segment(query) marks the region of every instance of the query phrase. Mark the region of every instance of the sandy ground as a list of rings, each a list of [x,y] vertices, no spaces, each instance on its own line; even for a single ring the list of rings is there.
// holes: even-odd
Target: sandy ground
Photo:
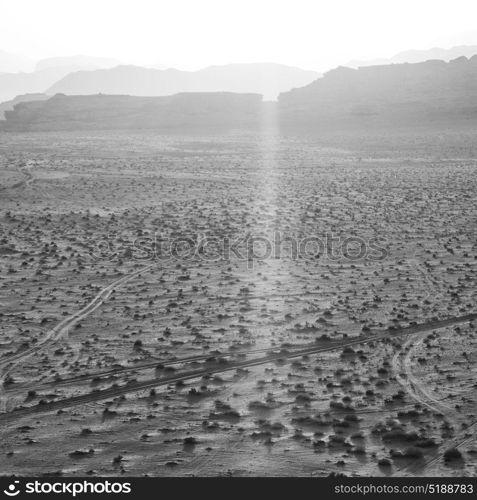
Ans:
[[[473,135],[312,139],[286,138],[271,134],[187,137],[102,132],[91,134],[7,134],[0,136],[0,278],[0,466],[4,474],[261,475],[475,475],[477,467],[476,346],[476,162]],[[151,241],[187,240],[238,241],[238,254],[180,253],[153,257]],[[256,258],[247,259],[244,237],[255,234],[273,241],[277,233],[291,238],[279,254],[265,255],[259,241]],[[317,254],[316,238],[323,242],[327,233],[336,239],[338,252]],[[364,255],[345,255],[342,244],[348,237],[365,244]],[[305,252],[294,255],[292,242],[311,237]]]

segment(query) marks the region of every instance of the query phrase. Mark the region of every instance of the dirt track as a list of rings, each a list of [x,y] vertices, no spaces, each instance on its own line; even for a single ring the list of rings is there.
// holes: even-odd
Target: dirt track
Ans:
[[[0,387],[3,388],[5,384],[5,380],[11,370],[27,359],[31,356],[38,353],[54,344],[67,334],[68,330],[77,323],[97,309],[110,295],[113,291],[131,279],[154,266],[156,264],[151,264],[118,279],[100,291],[87,305],[77,312],[66,318],[46,333],[45,337],[31,348],[24,350],[5,359],[0,360]]]
[[[349,346],[368,343],[374,341],[382,341],[397,336],[416,334],[467,322],[477,319],[477,314],[473,313],[463,316],[434,321],[401,329],[392,333],[385,332],[362,338],[335,343],[326,347],[309,347],[281,353],[273,354],[258,358],[230,363],[224,366],[220,366],[188,371],[168,377],[156,378],[140,382],[131,383],[125,386],[98,390],[91,393],[39,405],[27,408],[17,409],[7,413],[0,414],[0,424],[5,424],[17,419],[34,415],[43,414],[80,405],[99,401],[134,392],[145,390],[178,382],[196,379],[204,375],[221,373],[242,368],[257,366],[283,359],[291,359],[307,355],[337,350]],[[135,274],[138,274],[146,269],[142,269]],[[180,359],[174,362],[179,363]],[[133,277],[129,274],[128,278]]]

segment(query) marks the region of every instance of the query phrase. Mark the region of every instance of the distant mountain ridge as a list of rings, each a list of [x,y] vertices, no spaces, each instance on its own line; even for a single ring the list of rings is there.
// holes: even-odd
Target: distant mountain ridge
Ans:
[[[219,66],[212,66],[196,71],[183,71],[175,69],[162,70],[135,66],[120,66],[110,69],[105,69],[93,71],[80,71],[69,74],[47,89],[46,93],[50,94],[63,93],[69,95],[106,94],[148,96],[157,96],[172,95],[185,92],[220,92],[253,93],[263,94],[265,100],[276,99],[281,92],[305,85],[319,77],[319,73],[298,68],[272,63],[255,63],[251,64],[234,64]]]
[[[8,101],[19,95],[34,93],[42,93],[56,81],[76,68],[59,68],[50,68],[39,71],[24,73],[6,73],[0,74],[0,102]]]
[[[424,62],[428,60],[441,60],[448,62],[454,59],[464,56],[469,58],[477,54],[477,45],[461,45],[447,49],[436,47],[430,49],[416,50],[409,50],[400,52],[389,58],[381,58],[370,60],[366,60],[362,61],[358,60],[351,60],[343,66],[354,68],[369,66],[395,64]]]
[[[21,57],[5,53],[0,51],[0,103],[6,101],[11,100],[17,96],[34,93],[44,93],[47,88],[66,75],[72,72],[85,69],[92,70],[105,67],[109,68],[118,64],[117,60],[107,58],[83,56],[61,57],[40,60],[36,64],[32,61]],[[13,60],[14,64],[6,65],[6,60],[1,58],[6,54],[8,55],[8,61]],[[10,68],[10,71],[2,71],[1,67],[6,68]]]
[[[37,62],[35,67],[35,71],[40,71],[44,69],[66,67],[66,68],[89,69],[98,69],[115,67],[121,64],[119,60],[111,58],[87,56],[83,55],[75,55],[77,56],[54,57],[43,59]]]
[[[65,57],[45,59],[38,62],[34,71],[24,72],[8,72],[0,73],[0,102],[7,101],[12,99],[19,95],[35,93],[45,93],[45,90],[69,73],[84,69],[94,70],[104,65],[113,66],[118,62],[112,59],[81,56],[74,56],[72,57]]]

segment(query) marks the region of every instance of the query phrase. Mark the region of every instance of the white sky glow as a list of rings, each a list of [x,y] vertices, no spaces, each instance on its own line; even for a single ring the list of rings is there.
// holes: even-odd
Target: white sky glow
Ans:
[[[241,62],[277,62],[322,71],[354,59],[368,59],[391,56],[400,51],[410,49],[426,49],[435,46],[449,47],[463,43],[477,45],[477,1],[471,0],[211,0],[0,0],[0,49],[36,58],[82,54],[117,58],[127,64],[158,64],[185,69],[197,69],[208,65]]]

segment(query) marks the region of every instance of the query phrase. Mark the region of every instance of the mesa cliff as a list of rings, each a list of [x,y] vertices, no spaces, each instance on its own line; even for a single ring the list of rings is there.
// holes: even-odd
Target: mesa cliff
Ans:
[[[135,129],[152,128],[179,129],[191,127],[226,126],[241,126],[256,122],[260,114],[261,96],[257,94],[237,94],[225,93],[187,93],[164,97],[147,97],[112,95],[68,96],[58,94],[47,100],[24,102],[15,105],[13,110],[4,112],[6,119],[3,123],[3,130],[64,130],[87,129]]]
[[[413,64],[398,64],[364,67],[357,69],[341,67],[330,71],[321,78],[304,87],[283,93],[278,97],[282,124],[300,126],[309,128],[320,127],[324,128],[335,127],[344,128],[366,126],[387,126],[441,125],[456,123],[477,122],[477,55],[469,59],[462,57],[449,62],[434,60]]]

